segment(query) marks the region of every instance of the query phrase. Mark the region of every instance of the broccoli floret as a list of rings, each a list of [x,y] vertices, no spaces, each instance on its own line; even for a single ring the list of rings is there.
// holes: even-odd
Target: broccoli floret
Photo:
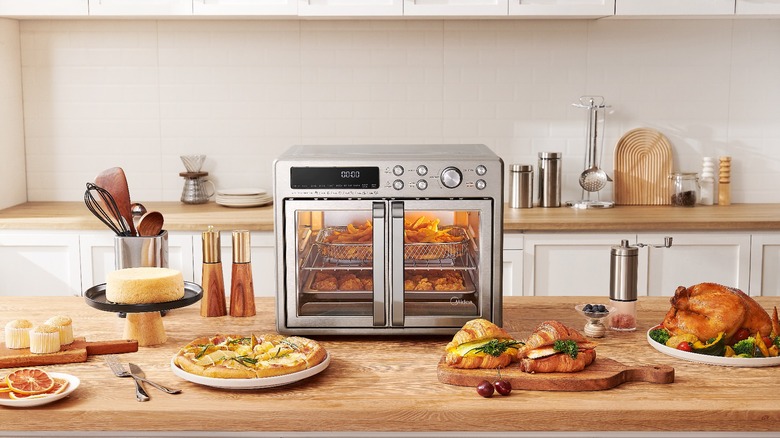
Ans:
[[[659,343],[665,345],[669,339],[671,335],[670,335],[669,331],[663,328],[658,328],[660,329],[655,329],[651,330],[649,334],[650,338]]]
[[[734,344],[733,348],[736,355],[742,357],[755,357],[755,350],[756,346],[754,338],[751,337],[740,341]]]
[[[776,347],[780,348],[780,334],[773,339],[773,345],[778,346]]]

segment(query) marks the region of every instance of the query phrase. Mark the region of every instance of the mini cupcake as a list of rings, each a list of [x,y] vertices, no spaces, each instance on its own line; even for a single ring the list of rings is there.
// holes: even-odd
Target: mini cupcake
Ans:
[[[72,322],[71,318],[67,316],[58,315],[48,319],[44,324],[49,325],[56,327],[59,331],[61,345],[67,345],[72,343],[74,339],[73,333]]]
[[[5,343],[8,349],[17,349],[28,348],[30,345],[30,337],[29,333],[33,326],[31,322],[23,319],[9,321],[5,327]]]
[[[30,353],[41,354],[58,352],[60,349],[60,333],[58,328],[47,324],[43,324],[36,327],[30,331]]]

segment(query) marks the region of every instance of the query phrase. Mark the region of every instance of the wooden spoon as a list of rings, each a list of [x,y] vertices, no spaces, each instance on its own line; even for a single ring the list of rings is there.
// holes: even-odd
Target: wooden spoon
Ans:
[[[158,236],[162,230],[164,222],[164,217],[159,211],[149,211],[142,216],[138,225],[138,236]]]
[[[111,194],[115,201],[121,217],[116,219],[125,223],[127,228],[132,236],[136,235],[136,232],[132,217],[129,191],[126,177],[122,168],[118,167],[114,167],[103,171],[95,177],[95,184],[105,189]]]

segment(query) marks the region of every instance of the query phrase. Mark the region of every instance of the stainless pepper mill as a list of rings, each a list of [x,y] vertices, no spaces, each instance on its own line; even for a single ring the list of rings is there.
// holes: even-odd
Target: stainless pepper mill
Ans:
[[[621,240],[621,245],[611,247],[610,268],[610,304],[616,309],[610,313],[609,326],[612,330],[621,331],[631,331],[636,330],[636,309],[638,274],[638,262],[639,248],[647,246],[658,248],[668,248],[672,246],[672,237],[665,237],[663,245],[651,245],[638,243],[634,246],[629,245],[628,240]]]

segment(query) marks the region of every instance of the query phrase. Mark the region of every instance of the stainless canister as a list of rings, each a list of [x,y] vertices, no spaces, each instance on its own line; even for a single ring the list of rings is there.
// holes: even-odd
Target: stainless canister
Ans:
[[[521,164],[512,164],[510,167],[509,203],[510,208],[529,208],[533,207],[533,166]]]
[[[610,314],[609,325],[611,329],[619,331],[632,331],[636,329],[636,310],[638,275],[638,260],[639,246],[630,246],[628,240],[622,240],[620,246],[612,246],[610,261],[610,305],[616,309]]]
[[[115,269],[119,269],[139,267],[168,267],[168,232],[164,230],[156,236],[115,236],[114,240],[115,252]]]
[[[538,176],[539,180],[538,187],[538,205],[541,207],[561,207],[561,158],[562,154],[559,152],[540,152],[538,155]]]

